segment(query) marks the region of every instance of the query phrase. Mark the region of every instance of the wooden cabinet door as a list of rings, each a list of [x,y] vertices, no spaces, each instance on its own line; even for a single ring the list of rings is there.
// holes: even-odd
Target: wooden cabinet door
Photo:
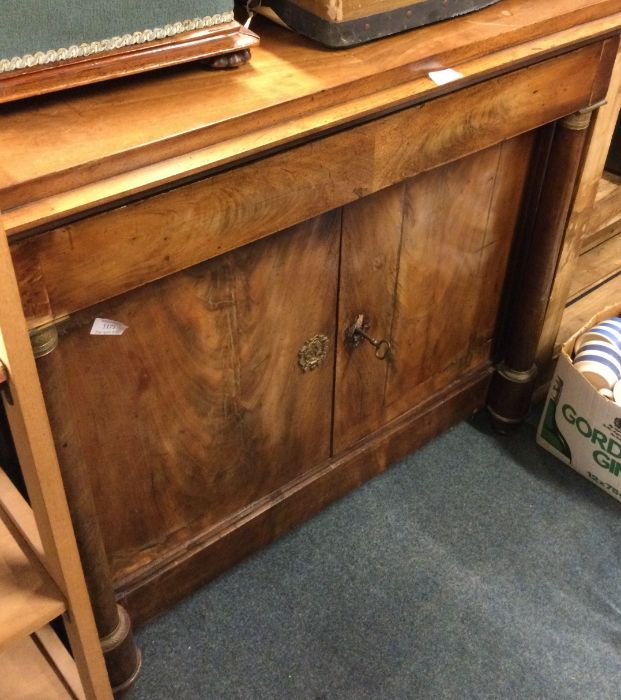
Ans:
[[[61,460],[79,452],[87,465],[101,526],[115,581],[131,581],[152,566],[163,566],[189,547],[195,547],[232,519],[259,507],[269,496],[330,455],[340,212],[335,211],[72,315],[62,331],[59,346],[53,354],[56,377],[41,375],[49,403],[60,402],[57,373],[63,372],[65,404],[52,412]],[[319,368],[303,372],[297,353],[307,340],[320,333],[328,338],[327,355]],[[121,336],[99,336],[89,334],[95,318],[113,319],[128,326]]]
[[[344,210],[339,302],[339,332],[336,368],[334,448],[337,453],[489,360],[502,286],[532,146],[532,135],[526,135],[405,181],[347,206]],[[367,333],[376,339],[389,339],[393,353],[385,360],[378,360],[367,341],[354,348],[345,342],[345,330],[362,313],[369,325]]]

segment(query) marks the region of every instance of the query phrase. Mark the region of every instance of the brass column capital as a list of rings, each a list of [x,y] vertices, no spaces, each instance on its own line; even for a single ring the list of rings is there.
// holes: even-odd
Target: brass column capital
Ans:
[[[571,114],[560,120],[562,126],[567,129],[575,131],[581,131],[586,129],[589,127],[593,113],[607,103],[605,99],[588,107]]]

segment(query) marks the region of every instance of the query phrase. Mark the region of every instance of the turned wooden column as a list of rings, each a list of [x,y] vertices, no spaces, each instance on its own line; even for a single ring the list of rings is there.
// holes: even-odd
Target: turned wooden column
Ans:
[[[63,481],[92,607],[111,684],[115,696],[119,697],[132,686],[138,675],[141,664],[141,654],[134,641],[131,622],[127,611],[117,603],[114,594],[111,575],[100,529],[86,465],[81,454],[79,438],[74,428],[72,399],[66,387],[62,353],[56,350],[58,342],[58,331],[54,325],[31,332],[31,340],[50,422],[52,428]]]
[[[574,192],[592,114],[599,104],[563,118],[557,122],[545,168],[545,172],[538,200],[534,205],[535,214],[527,229],[518,271],[513,281],[502,342],[502,359],[498,364],[489,390],[487,406],[495,429],[505,432],[525,419],[529,411],[537,377],[536,354]]]

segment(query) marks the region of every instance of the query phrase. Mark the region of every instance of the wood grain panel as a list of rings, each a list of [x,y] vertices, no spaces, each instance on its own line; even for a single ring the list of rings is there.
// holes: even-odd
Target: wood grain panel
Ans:
[[[391,340],[393,352],[389,361],[378,361],[368,343],[353,349],[341,342],[337,355],[334,443],[337,453],[426,398],[462,374],[488,360],[505,272],[529,160],[533,136],[527,135],[410,180],[350,206],[344,218],[343,251],[355,248],[355,256],[342,256],[339,303],[339,330],[341,334],[354,314],[364,310],[372,321],[370,335]],[[377,263],[387,261],[386,285],[380,284],[373,272]],[[385,207],[390,211],[389,226],[384,226],[381,215]]]
[[[332,377],[340,214],[334,211],[288,231],[73,316],[63,329],[58,351],[62,356],[78,439],[88,468],[107,550],[115,577],[165,558],[167,550],[181,543],[187,547],[192,539],[288,483],[329,454],[330,445]],[[298,351],[305,341],[319,332],[329,337],[330,349],[322,368],[304,374],[298,364]],[[94,336],[89,334],[95,316],[117,320],[129,326],[122,336]]]
[[[428,103],[214,177],[15,243],[15,265],[25,302],[30,296],[38,301],[34,308],[25,308],[31,326],[51,320],[40,314],[40,300],[49,298],[51,317],[58,318],[229,250],[399,182],[414,175],[482,149],[588,105],[602,50],[598,44]],[[30,289],[33,278],[46,288],[37,292]]]

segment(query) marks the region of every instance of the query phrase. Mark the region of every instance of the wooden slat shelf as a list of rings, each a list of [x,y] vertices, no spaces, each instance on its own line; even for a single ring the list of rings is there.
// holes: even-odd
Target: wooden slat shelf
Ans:
[[[52,630],[48,627],[44,627],[37,633],[17,641],[0,653],[0,697],[6,700],[75,700],[84,698],[74,662]]]
[[[604,170],[621,107],[621,50],[618,50],[609,85],[605,104],[596,112],[581,174],[578,181],[553,284],[537,355],[539,366],[546,366],[555,357],[562,343],[585,323],[596,312],[618,299],[621,281],[615,276],[620,271],[618,247],[612,240],[621,233],[621,178]]]
[[[583,240],[583,251],[587,249],[613,234],[621,227],[621,177],[605,172],[599,181],[596,197],[588,223],[588,229]]]
[[[57,587],[17,532],[13,530],[0,518],[0,649],[21,637],[27,636],[65,611],[65,602]],[[1,693],[0,697],[8,697]]]
[[[559,351],[560,346],[596,313],[607,306],[621,300],[621,177],[605,172],[598,185],[597,194],[588,221],[588,228],[583,240],[582,250],[570,285],[569,300],[564,312],[554,351],[555,356]]]
[[[558,354],[561,345],[576,331],[585,324],[597,312],[621,299],[621,275],[620,274],[569,305],[565,310],[556,343],[555,354]]]
[[[580,256],[579,264],[571,283],[569,303],[573,302],[621,273],[621,237],[614,230],[611,236],[603,240],[598,244],[591,247]],[[619,214],[621,219],[621,208]]]

